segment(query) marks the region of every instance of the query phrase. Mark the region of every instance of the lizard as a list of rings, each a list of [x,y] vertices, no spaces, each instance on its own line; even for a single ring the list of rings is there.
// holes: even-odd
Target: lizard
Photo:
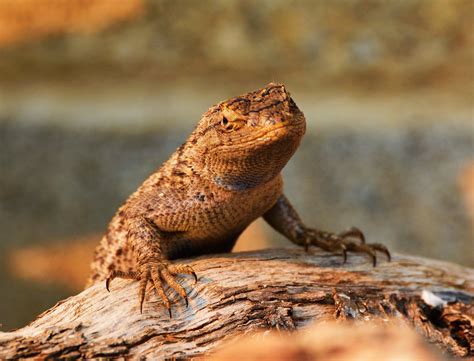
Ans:
[[[326,232],[306,226],[283,192],[282,170],[297,149],[306,130],[306,119],[283,84],[271,83],[263,88],[219,103],[206,111],[189,137],[156,172],[150,175],[119,209],[111,221],[95,253],[88,285],[105,280],[107,291],[114,278],[132,279],[139,282],[138,293],[140,312],[142,312],[147,286],[150,282],[171,316],[171,303],[165,290],[165,284],[178,293],[188,305],[187,292],[176,279],[179,274],[190,274],[197,281],[197,276],[190,265],[171,262],[176,259],[212,253],[230,252],[239,236],[250,223],[261,216],[272,227],[294,243],[305,248],[316,246],[330,252],[340,252],[346,262],[348,251],[364,253],[370,256],[375,267],[377,251],[385,253],[390,261],[390,253],[384,245],[376,243],[366,243],[363,232],[354,227],[339,233]]]

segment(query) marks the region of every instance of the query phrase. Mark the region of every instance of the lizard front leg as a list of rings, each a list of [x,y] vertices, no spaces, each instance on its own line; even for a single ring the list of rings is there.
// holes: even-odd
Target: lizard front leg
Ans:
[[[136,266],[136,270],[125,272],[113,270],[109,275],[106,281],[106,287],[108,291],[111,281],[115,278],[133,279],[140,282],[139,291],[139,296],[140,312],[142,312],[146,289],[148,282],[152,282],[154,288],[163,301],[164,305],[168,309],[170,317],[172,317],[170,301],[163,288],[163,284],[167,284],[179,294],[180,294],[188,306],[187,294],[183,287],[175,280],[175,276],[180,273],[192,274],[197,282],[197,277],[191,266],[170,263],[163,253],[162,246],[164,238],[152,221],[142,216],[127,218],[126,225],[128,230],[127,237],[127,241],[134,253]]]
[[[263,215],[264,219],[276,230],[281,233],[294,243],[304,247],[307,251],[310,245],[314,245],[328,251],[339,252],[344,256],[344,263],[347,258],[347,251],[361,252],[367,254],[372,258],[374,267],[377,261],[376,251],[384,252],[390,262],[391,257],[389,251],[384,245],[376,243],[365,243],[365,238],[362,232],[358,229],[354,227],[346,231],[337,234],[306,227],[286,197],[281,195],[274,206]]]

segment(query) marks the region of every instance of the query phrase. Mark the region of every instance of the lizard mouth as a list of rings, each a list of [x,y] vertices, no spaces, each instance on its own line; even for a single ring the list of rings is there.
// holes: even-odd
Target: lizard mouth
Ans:
[[[242,135],[237,135],[230,138],[230,142],[220,147],[221,150],[226,148],[230,149],[247,148],[253,145],[256,146],[264,146],[273,142],[285,140],[292,141],[299,141],[305,132],[305,123],[304,116],[301,114],[295,117],[292,121],[279,122],[270,126],[266,126],[259,129],[252,129],[251,133],[246,136],[242,137]]]

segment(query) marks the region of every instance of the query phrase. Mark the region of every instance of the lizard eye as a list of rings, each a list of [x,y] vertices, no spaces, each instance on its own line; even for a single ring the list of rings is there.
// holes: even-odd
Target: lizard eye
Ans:
[[[234,130],[234,124],[229,122],[229,120],[224,116],[221,121],[221,125],[222,125],[225,131],[229,131]]]

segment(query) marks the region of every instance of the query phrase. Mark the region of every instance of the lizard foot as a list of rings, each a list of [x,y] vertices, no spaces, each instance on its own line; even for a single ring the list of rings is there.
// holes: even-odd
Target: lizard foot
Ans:
[[[110,292],[109,287],[112,280],[116,278],[133,279],[140,282],[139,292],[140,312],[142,313],[144,298],[145,300],[146,286],[150,280],[153,284],[154,288],[163,301],[164,304],[168,311],[171,319],[172,317],[170,301],[164,290],[163,285],[165,283],[169,285],[173,289],[186,301],[186,308],[188,305],[188,299],[185,289],[175,280],[175,276],[180,273],[193,275],[196,284],[197,280],[197,276],[193,269],[188,265],[176,264],[172,264],[166,261],[151,261],[139,266],[139,271],[131,271],[127,272],[117,271],[112,271],[106,281],[106,289]]]
[[[341,232],[337,234],[315,230],[316,229],[308,229],[303,233],[305,250],[308,251],[309,245],[314,245],[327,251],[338,252],[342,252],[344,259],[344,264],[347,260],[347,251],[350,251],[368,254],[372,258],[373,266],[375,267],[377,263],[377,258],[376,251],[384,253],[390,262],[391,258],[389,250],[384,245],[377,243],[366,243],[364,234],[357,227],[353,227],[348,230]]]

